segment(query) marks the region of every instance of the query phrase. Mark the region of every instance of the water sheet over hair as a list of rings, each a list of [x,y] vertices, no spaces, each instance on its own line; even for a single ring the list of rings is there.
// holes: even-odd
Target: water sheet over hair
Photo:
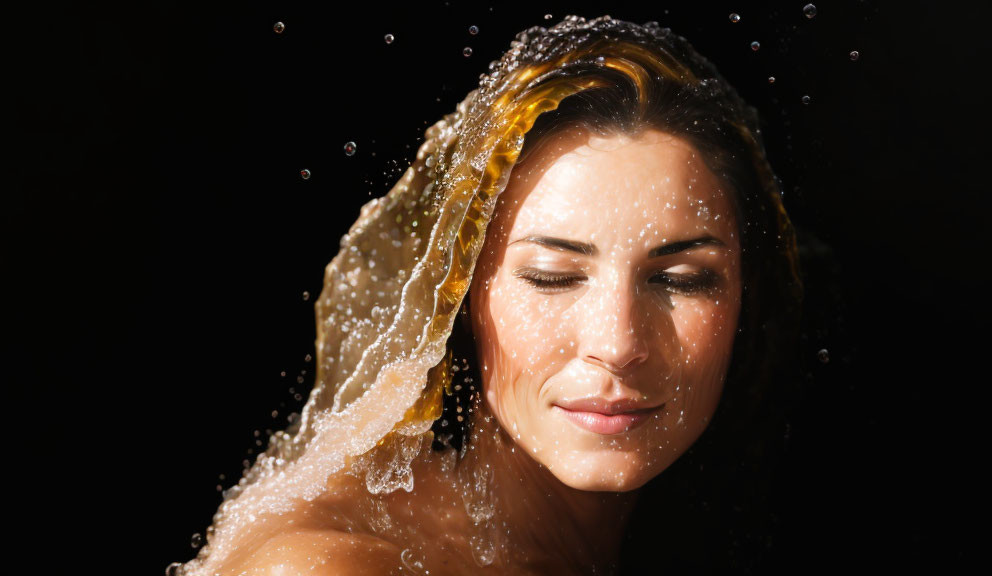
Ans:
[[[450,393],[450,353],[446,345],[455,317],[468,288],[497,199],[505,187],[529,129],[541,113],[555,109],[565,97],[609,83],[620,72],[638,88],[639,106],[646,106],[651,78],[691,87],[700,98],[714,98],[750,147],[756,172],[763,178],[765,200],[776,209],[781,251],[795,267],[795,240],[760,140],[756,115],[705,59],[695,53],[686,40],[653,22],[641,26],[603,16],[589,21],[572,15],[551,28],[533,27],[517,35],[510,48],[451,113],[430,127],[409,169],[384,197],[370,200],[340,242],[340,250],[326,268],[323,289],[316,303],[317,373],[314,388],[295,426],[270,438],[270,444],[236,486],[227,491],[198,556],[180,569],[183,574],[212,574],[230,552],[250,540],[258,520],[285,512],[301,500],[312,501],[326,490],[329,477],[347,467],[362,470],[370,493],[414,488],[410,464],[432,439],[431,425],[441,414],[443,393]]]

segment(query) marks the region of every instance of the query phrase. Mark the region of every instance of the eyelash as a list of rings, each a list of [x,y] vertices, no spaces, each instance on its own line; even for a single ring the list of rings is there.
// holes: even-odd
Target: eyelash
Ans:
[[[670,274],[662,272],[653,275],[650,279],[663,278],[662,284],[667,284],[673,291],[683,294],[689,295],[710,290],[716,285],[717,277],[711,270],[701,270],[703,271],[687,274]],[[529,275],[521,274],[517,276],[537,288],[554,292],[561,291],[572,286],[583,278],[579,277],[554,275],[537,272]]]

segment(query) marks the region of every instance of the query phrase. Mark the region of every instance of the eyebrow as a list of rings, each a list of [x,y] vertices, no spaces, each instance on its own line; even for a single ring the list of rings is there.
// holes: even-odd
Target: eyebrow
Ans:
[[[537,244],[554,250],[574,252],[595,257],[598,253],[598,249],[594,244],[560,238],[538,235],[529,235],[512,241],[509,245],[519,242],[527,242]],[[653,258],[670,255],[706,245],[725,246],[723,242],[712,236],[703,236],[698,238],[676,241],[660,245],[650,250],[647,258]]]

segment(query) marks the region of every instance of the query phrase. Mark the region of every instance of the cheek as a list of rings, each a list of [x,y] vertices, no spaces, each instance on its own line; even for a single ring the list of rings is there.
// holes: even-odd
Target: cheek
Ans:
[[[728,342],[733,340],[737,317],[737,306],[726,299],[715,299],[711,300],[701,299],[688,299],[677,304],[672,314],[679,338],[682,343],[685,357],[688,359],[695,355],[704,355],[719,352]]]
[[[705,425],[719,401],[726,372],[730,362],[735,335],[739,306],[736,302],[725,299],[705,300],[678,306],[673,314],[682,347],[682,371],[677,397],[680,401],[674,412],[681,420],[692,419],[694,422],[682,422],[694,428],[698,425]]]
[[[553,300],[538,294],[514,278],[498,275],[490,283],[481,311],[483,315],[479,321],[484,337],[477,341],[479,358],[483,365],[484,383],[487,398],[497,414],[501,414],[507,419],[523,417],[529,406],[538,406],[543,383],[558,370],[566,357],[568,337],[567,327],[563,326],[561,311],[555,308]]]

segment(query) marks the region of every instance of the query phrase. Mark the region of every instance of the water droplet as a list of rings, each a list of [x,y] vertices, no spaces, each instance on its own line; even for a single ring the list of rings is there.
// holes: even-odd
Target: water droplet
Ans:
[[[167,566],[165,572],[166,576],[182,576],[182,563],[177,562],[173,562]]]
[[[852,50],[849,54],[850,60],[852,61],[856,61],[858,60],[860,55],[858,50]]]
[[[470,47],[465,47],[462,52],[465,57],[467,57],[471,56],[472,52],[472,48]]]
[[[760,48],[760,43],[757,41],[753,41],[750,45],[752,51],[758,51]]]
[[[804,6],[803,12],[808,19],[811,19],[816,16],[817,12],[817,7],[811,3]]]
[[[732,23],[736,23],[740,21],[740,15],[736,13],[730,13],[729,18]]]
[[[809,95],[804,95],[801,100],[804,105],[808,105],[809,104],[811,99]]]
[[[401,552],[401,560],[405,566],[416,574],[421,574],[423,569],[423,565],[420,561],[416,559],[411,549],[407,548]]]
[[[496,554],[496,550],[492,541],[480,536],[472,536],[470,541],[473,556],[476,562],[481,566],[488,566],[494,562]]]
[[[310,293],[308,291],[304,291],[302,294],[302,298],[304,301],[308,301],[310,297]]]
[[[394,40],[395,38],[393,34],[385,34],[384,39],[387,44],[391,44]]]
[[[822,349],[818,351],[817,356],[818,360],[822,363],[825,364],[829,362],[829,353],[827,349]]]
[[[349,140],[344,146],[344,151],[347,156],[353,156],[357,150],[357,146],[355,142]]]
[[[307,180],[311,178],[311,173],[309,169],[304,169],[300,171],[300,175],[303,180]]]
[[[305,357],[305,362],[310,362],[312,359],[312,355],[310,354],[306,354]]]
[[[548,13],[549,14],[545,14],[544,17],[545,20],[549,20],[553,18],[552,14]]]
[[[775,77],[773,76],[769,76],[768,79],[768,81],[770,84],[775,82]]]
[[[478,34],[479,30],[478,26],[473,25],[469,27],[469,32],[472,36]]]
[[[191,538],[191,546],[195,549],[199,548],[202,544],[202,537],[200,533],[194,533]]]
[[[280,34],[284,32],[285,28],[285,26],[283,22],[279,21],[274,24],[273,29],[275,33]]]

